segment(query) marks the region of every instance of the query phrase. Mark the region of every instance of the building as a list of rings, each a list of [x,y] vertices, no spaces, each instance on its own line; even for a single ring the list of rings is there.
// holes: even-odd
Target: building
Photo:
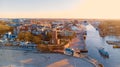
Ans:
[[[52,44],[56,44],[56,45],[60,44],[60,41],[57,36],[58,34],[57,35],[57,30],[55,28],[52,32]]]
[[[51,24],[47,21],[45,21],[38,19],[32,19],[30,20],[31,24],[36,24],[42,26],[46,26],[51,28]]]

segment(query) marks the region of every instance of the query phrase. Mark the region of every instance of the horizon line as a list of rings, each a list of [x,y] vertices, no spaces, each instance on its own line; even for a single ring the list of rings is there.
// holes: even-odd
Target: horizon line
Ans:
[[[115,19],[109,18],[111,19],[107,18],[47,18],[35,17],[18,17],[20,18],[16,17],[3,17],[1,18],[0,16],[0,19],[64,19],[68,20],[66,19],[70,20],[68,19],[81,20],[120,20],[120,19]]]

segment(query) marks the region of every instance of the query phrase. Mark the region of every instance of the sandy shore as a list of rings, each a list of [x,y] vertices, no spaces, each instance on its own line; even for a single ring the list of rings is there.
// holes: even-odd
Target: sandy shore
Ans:
[[[24,53],[24,51],[8,50],[0,50],[0,67],[93,67],[93,65],[86,61],[80,58],[77,58],[70,56],[59,54],[57,54],[53,53],[55,54],[45,53],[47,54],[39,53],[29,53],[31,52],[27,53]]]

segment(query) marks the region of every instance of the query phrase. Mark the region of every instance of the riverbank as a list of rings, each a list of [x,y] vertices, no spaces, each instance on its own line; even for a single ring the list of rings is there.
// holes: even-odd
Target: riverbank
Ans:
[[[0,48],[0,67],[11,67],[9,66],[14,67],[57,67],[55,66],[60,67],[93,67],[93,65],[88,62],[86,62],[86,61],[82,59],[74,58],[74,57],[61,54],[51,53],[44,53],[46,54],[40,53],[33,53],[35,54],[31,53],[24,53],[23,51],[9,50],[1,50]]]

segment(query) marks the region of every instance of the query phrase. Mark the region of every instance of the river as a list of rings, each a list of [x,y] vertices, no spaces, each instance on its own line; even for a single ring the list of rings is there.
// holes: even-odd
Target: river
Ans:
[[[115,49],[111,46],[113,45],[108,45],[106,42],[106,40],[110,37],[106,37],[104,38],[100,37],[99,32],[100,31],[98,31],[90,24],[86,26],[87,32],[86,46],[88,50],[88,55],[94,58],[104,65],[104,67],[120,67],[120,49]],[[106,50],[109,54],[109,58],[105,58],[99,54],[98,49],[98,48],[102,48],[101,47],[105,48],[105,52]]]

